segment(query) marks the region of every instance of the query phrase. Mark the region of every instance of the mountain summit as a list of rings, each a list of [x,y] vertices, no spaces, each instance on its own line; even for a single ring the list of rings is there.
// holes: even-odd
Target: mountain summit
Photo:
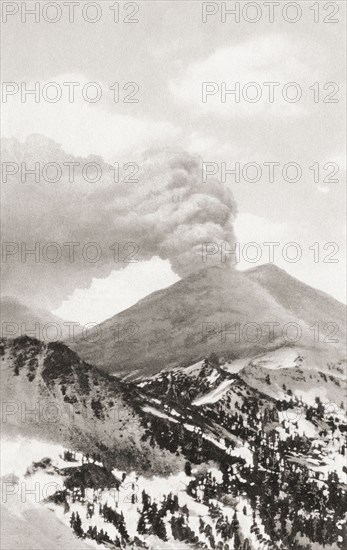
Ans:
[[[245,271],[239,271],[214,267],[203,269],[186,277],[165,289],[154,292],[128,309],[103,322],[77,339],[71,345],[83,359],[110,373],[126,377],[144,377],[174,366],[188,366],[213,353],[228,360],[255,356],[263,352],[294,344],[305,349],[317,349],[323,354],[342,356],[344,317],[344,306],[328,295],[304,284],[273,265],[269,264]]]

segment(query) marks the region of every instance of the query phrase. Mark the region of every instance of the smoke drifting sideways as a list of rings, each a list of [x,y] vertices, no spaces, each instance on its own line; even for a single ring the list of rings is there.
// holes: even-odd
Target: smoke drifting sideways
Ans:
[[[202,158],[183,151],[158,150],[149,152],[134,177],[138,182],[114,183],[114,170],[98,157],[97,161],[102,168],[102,177],[97,183],[87,183],[81,175],[70,182],[67,174],[57,183],[51,183],[41,178],[37,183],[34,177],[21,181],[21,170],[3,185],[2,205],[3,225],[2,243],[14,243],[12,247],[3,244],[2,271],[3,293],[17,298],[30,305],[54,309],[77,288],[88,288],[94,278],[105,278],[114,270],[124,269],[132,261],[148,260],[155,256],[170,261],[172,269],[182,278],[207,266],[231,267],[232,257],[223,264],[220,254],[208,256],[208,263],[203,263],[202,248],[203,243],[215,243],[219,247],[222,242],[231,248],[235,241],[233,226],[237,210],[231,190],[210,177],[205,184],[202,177]],[[48,162],[62,163],[77,161],[82,165],[97,158],[79,159],[67,154],[55,143],[41,136],[33,136],[22,144],[15,140],[7,140],[3,148],[3,162],[26,163],[27,168],[33,168],[35,161],[41,166]],[[88,243],[97,243],[95,247],[90,246],[83,256],[82,249]],[[27,251],[36,250],[36,254],[21,254],[22,246]]]

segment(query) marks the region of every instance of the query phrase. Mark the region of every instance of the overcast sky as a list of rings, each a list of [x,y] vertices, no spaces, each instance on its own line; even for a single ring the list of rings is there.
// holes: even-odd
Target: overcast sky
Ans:
[[[345,191],[346,177],[345,144],[343,28],[345,3],[339,2],[338,23],[314,23],[313,2],[301,2],[302,16],[297,23],[287,23],[278,12],[272,24],[262,1],[262,18],[254,24],[243,20],[236,24],[230,17],[222,24],[220,12],[210,16],[203,24],[201,2],[140,1],[138,13],[133,15],[120,4],[120,17],[139,19],[137,23],[112,22],[114,12],[108,8],[116,3],[103,1],[101,20],[93,24],[82,20],[80,6],[76,7],[75,22],[69,24],[67,8],[63,8],[61,21],[49,24],[43,18],[36,24],[30,16],[23,24],[19,13],[8,17],[8,22],[3,25],[3,81],[29,84],[55,82],[60,83],[64,92],[62,100],[57,103],[21,101],[19,92],[2,105],[3,115],[2,136],[24,140],[32,133],[42,134],[61,144],[66,153],[85,157],[91,154],[101,155],[107,162],[140,162],[145,151],[153,147],[178,146],[214,165],[218,179],[222,162],[229,170],[239,161],[241,168],[248,162],[257,162],[263,169],[261,181],[252,182],[227,176],[225,185],[231,189],[238,206],[238,215],[235,225],[236,239],[243,244],[250,242],[280,242],[275,254],[275,263],[303,281],[329,293],[341,301],[345,300]],[[178,280],[167,262],[154,257],[151,264],[133,264],[124,270],[89,282],[89,287],[70,292],[55,309],[61,316],[83,322],[93,319],[99,321],[126,307],[147,293]],[[98,82],[103,92],[101,100],[92,104],[81,99],[77,91],[75,103],[69,103],[63,82]],[[250,82],[258,82],[262,91],[262,98],[255,104],[242,99],[236,104],[231,95],[221,102],[221,82],[229,89],[239,82],[241,87]],[[122,89],[127,82],[135,82],[140,89],[134,95],[139,103],[115,103],[109,86],[119,81],[121,98],[135,88]],[[297,162],[303,171],[299,182],[284,181],[280,170],[288,162]],[[281,252],[286,243],[295,241],[302,251],[302,257],[296,264],[284,261]],[[302,91],[302,98],[295,103],[283,100],[282,89],[287,82],[296,82]],[[270,183],[264,163],[277,162],[281,165],[274,181]],[[273,103],[269,102],[264,82],[278,82]],[[215,82],[213,93],[202,102],[202,82]],[[338,164],[337,182],[322,181]],[[318,263],[314,263],[312,247],[317,242],[322,252]],[[320,166],[319,182],[314,182],[314,172],[308,168],[316,163]],[[314,90],[308,88],[318,82],[319,102],[314,101]],[[322,262],[330,252],[339,263]],[[240,268],[249,268],[256,264],[241,260]],[[259,264],[269,260],[263,246],[264,252]],[[339,251],[334,246],[323,248],[328,242],[338,244]],[[339,102],[323,102],[330,95]],[[326,14],[319,14],[321,21]]]

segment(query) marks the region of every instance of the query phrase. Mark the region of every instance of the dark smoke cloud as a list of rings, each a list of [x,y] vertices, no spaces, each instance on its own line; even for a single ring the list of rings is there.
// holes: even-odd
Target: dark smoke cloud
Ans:
[[[41,136],[31,136],[23,145],[14,140],[3,140],[3,162],[15,161],[19,163],[25,161],[28,167],[33,167],[34,162],[56,162],[60,164],[73,160],[82,164],[96,160],[102,167],[103,177],[99,182],[91,184],[80,177],[72,183],[68,181],[67,175],[57,183],[20,181],[20,174],[9,178],[3,185],[3,198],[2,202],[3,224],[2,241],[20,243],[25,242],[28,248],[33,248],[35,243],[55,242],[61,244],[71,242],[85,243],[97,242],[102,249],[102,258],[97,263],[87,263],[78,252],[73,263],[69,261],[68,248],[64,246],[62,258],[55,263],[50,263],[41,258],[38,264],[31,256],[22,264],[19,253],[2,263],[3,271],[3,292],[42,307],[56,308],[76,288],[87,288],[94,278],[106,277],[114,270],[125,268],[127,263],[115,262],[114,251],[109,248],[113,243],[119,242],[122,246],[129,242],[137,243],[139,249],[135,256],[139,260],[147,260],[155,256],[170,260],[174,272],[182,277],[205,266],[201,259],[201,244],[208,242],[228,242],[231,246],[234,241],[233,223],[236,215],[236,207],[231,191],[216,180],[209,179],[208,183],[202,183],[202,162],[200,158],[184,152],[163,150],[150,152],[137,173],[138,183],[115,183],[109,166],[99,158],[77,159],[65,153],[60,146]],[[216,255],[215,260],[220,266],[220,255]]]

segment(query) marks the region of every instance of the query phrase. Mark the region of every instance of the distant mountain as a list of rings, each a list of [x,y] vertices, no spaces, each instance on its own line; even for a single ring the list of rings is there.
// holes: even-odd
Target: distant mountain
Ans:
[[[343,305],[331,297],[302,283],[270,263],[244,272],[213,267],[204,269],[185,278],[165,289],[153,293],[126,310],[103,322],[88,333],[88,340],[80,336],[71,345],[83,359],[108,372],[125,377],[141,378],[174,366],[187,366],[205,358],[212,352],[225,359],[251,358],[264,352],[295,344],[305,349],[316,349],[326,362],[343,356],[345,336],[345,310]]]
[[[24,335],[32,336],[44,341],[54,341],[66,339],[81,332],[82,327],[78,324],[71,325],[62,319],[43,309],[29,307],[13,297],[2,297],[0,302],[1,336],[15,338]]]

